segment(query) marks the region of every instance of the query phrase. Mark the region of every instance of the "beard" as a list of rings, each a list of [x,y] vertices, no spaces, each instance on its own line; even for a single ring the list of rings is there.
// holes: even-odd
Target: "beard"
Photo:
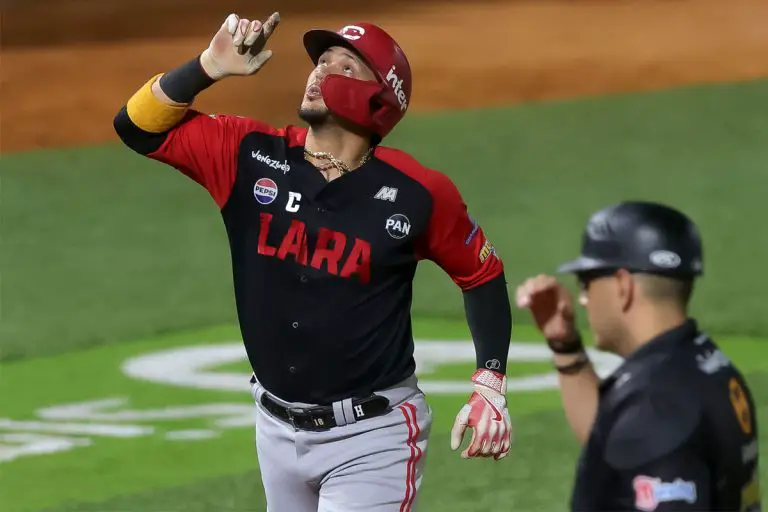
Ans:
[[[317,127],[325,124],[331,119],[331,113],[325,105],[317,107],[308,107],[300,106],[298,112],[298,117],[311,127]]]

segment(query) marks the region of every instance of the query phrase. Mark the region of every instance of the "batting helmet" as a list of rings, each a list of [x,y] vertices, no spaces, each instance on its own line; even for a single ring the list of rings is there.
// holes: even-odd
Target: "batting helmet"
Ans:
[[[378,77],[376,82],[359,80],[340,75],[330,75],[325,77],[320,86],[324,101],[328,109],[335,115],[352,123],[370,130],[383,139],[404,116],[410,103],[412,84],[410,65],[402,49],[392,37],[382,29],[370,23],[359,23],[352,25],[347,25],[336,32],[325,30],[311,30],[304,34],[303,43],[315,66],[323,53],[332,46],[341,46],[353,51],[362,58]]]
[[[558,273],[580,273],[623,268],[633,272],[665,275],[672,277],[688,278],[701,275],[703,271],[702,260],[702,244],[698,229],[691,219],[679,211],[659,203],[638,201],[626,201],[605,208],[591,215],[582,238],[581,254],[577,259],[559,266]]]

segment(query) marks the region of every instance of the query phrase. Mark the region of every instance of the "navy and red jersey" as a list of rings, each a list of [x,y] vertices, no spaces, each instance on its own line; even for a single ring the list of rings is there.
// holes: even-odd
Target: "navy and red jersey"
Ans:
[[[206,189],[221,210],[229,238],[237,312],[247,353],[256,377],[265,388],[284,400],[320,404],[366,394],[393,385],[411,375],[415,369],[411,323],[412,284],[418,261],[428,259],[440,266],[462,290],[469,290],[503,274],[502,262],[478,225],[469,216],[461,195],[447,175],[424,167],[404,152],[378,146],[365,165],[330,182],[303,156],[307,129],[293,126],[277,129],[252,119],[227,115],[208,115],[191,110],[180,124],[160,137],[142,151],[149,157],[174,167]]]

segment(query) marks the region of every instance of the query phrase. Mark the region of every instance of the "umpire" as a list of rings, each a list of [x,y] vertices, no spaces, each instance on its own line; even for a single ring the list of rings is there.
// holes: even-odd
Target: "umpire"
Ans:
[[[581,256],[559,268],[560,273],[574,273],[580,286],[580,303],[585,307],[597,348],[621,356],[625,362],[602,382],[593,369],[575,325],[573,302],[567,289],[553,277],[542,275],[526,280],[517,290],[517,306],[529,309],[552,350],[567,420],[583,447],[571,500],[571,511],[760,511],[757,427],[753,399],[743,376],[687,312],[695,278],[702,274],[702,245],[697,227],[685,214],[659,203],[632,201],[612,205],[593,214],[583,234]]]

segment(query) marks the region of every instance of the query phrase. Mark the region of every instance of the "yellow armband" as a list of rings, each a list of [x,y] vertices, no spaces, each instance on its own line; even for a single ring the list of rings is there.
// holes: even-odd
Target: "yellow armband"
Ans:
[[[190,105],[170,105],[158,99],[152,91],[152,84],[162,75],[158,74],[141,87],[127,102],[127,113],[132,122],[142,130],[152,133],[162,133],[172,128],[182,120]]]

